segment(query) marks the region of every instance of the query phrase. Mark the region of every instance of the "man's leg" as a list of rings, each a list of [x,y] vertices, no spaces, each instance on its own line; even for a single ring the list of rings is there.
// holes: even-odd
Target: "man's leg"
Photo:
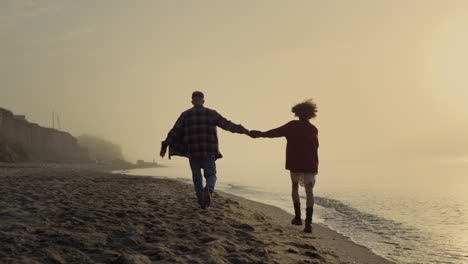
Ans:
[[[216,172],[217,174],[215,160],[214,158],[209,158],[205,160],[204,161],[203,167],[204,171],[204,176],[206,180],[206,186],[210,190],[211,194],[214,190],[217,179]]]
[[[189,160],[190,165],[192,172],[192,177],[196,194],[198,203],[199,203],[200,207],[204,208],[203,189],[203,180],[201,172],[201,161],[199,160]]]
[[[217,178],[216,175],[216,170],[215,159],[213,158],[208,158],[203,161],[204,177],[205,175],[206,182],[206,186],[204,189],[204,196],[205,204],[204,202],[205,207],[209,207],[211,202],[211,194],[213,193],[215,186]]]

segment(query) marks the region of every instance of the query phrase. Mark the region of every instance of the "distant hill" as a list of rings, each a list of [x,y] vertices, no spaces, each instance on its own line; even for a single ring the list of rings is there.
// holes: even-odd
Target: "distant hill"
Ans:
[[[84,134],[77,137],[78,143],[83,147],[87,148],[89,153],[89,157],[94,160],[101,161],[107,161],[124,160],[121,146],[113,143],[109,141],[93,135],[88,134]]]

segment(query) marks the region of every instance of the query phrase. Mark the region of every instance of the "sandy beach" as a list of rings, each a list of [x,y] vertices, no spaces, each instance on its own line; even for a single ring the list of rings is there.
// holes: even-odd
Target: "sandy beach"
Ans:
[[[196,204],[193,186],[173,180],[115,174],[83,168],[79,166],[11,166],[3,164],[0,169],[0,263],[235,263],[391,263],[333,231],[320,225],[314,225],[313,234],[305,234],[300,227],[289,225],[291,215],[276,207],[255,202],[216,191],[211,207],[207,210],[199,209]]]

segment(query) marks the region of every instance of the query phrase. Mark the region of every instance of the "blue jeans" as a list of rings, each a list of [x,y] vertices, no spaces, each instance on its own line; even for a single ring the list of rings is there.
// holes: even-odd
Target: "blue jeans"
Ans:
[[[202,206],[204,205],[203,188],[203,180],[201,172],[202,168],[204,172],[204,176],[206,180],[206,185],[211,192],[213,192],[215,187],[216,179],[217,181],[215,158],[208,158],[201,160],[189,160],[190,165],[192,172],[192,177],[197,198],[199,205]]]

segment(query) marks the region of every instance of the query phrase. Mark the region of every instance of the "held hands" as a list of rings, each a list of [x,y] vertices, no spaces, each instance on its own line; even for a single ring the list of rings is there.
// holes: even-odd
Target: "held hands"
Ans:
[[[241,127],[241,133],[244,134],[248,135],[249,134],[249,130],[245,128],[242,126]]]
[[[260,137],[261,131],[253,130],[252,130],[247,134],[252,138],[256,138]]]
[[[249,130],[243,127],[242,126],[242,131],[241,133],[245,134],[251,137],[252,138],[257,138],[261,136],[261,131],[253,130],[249,131]]]

